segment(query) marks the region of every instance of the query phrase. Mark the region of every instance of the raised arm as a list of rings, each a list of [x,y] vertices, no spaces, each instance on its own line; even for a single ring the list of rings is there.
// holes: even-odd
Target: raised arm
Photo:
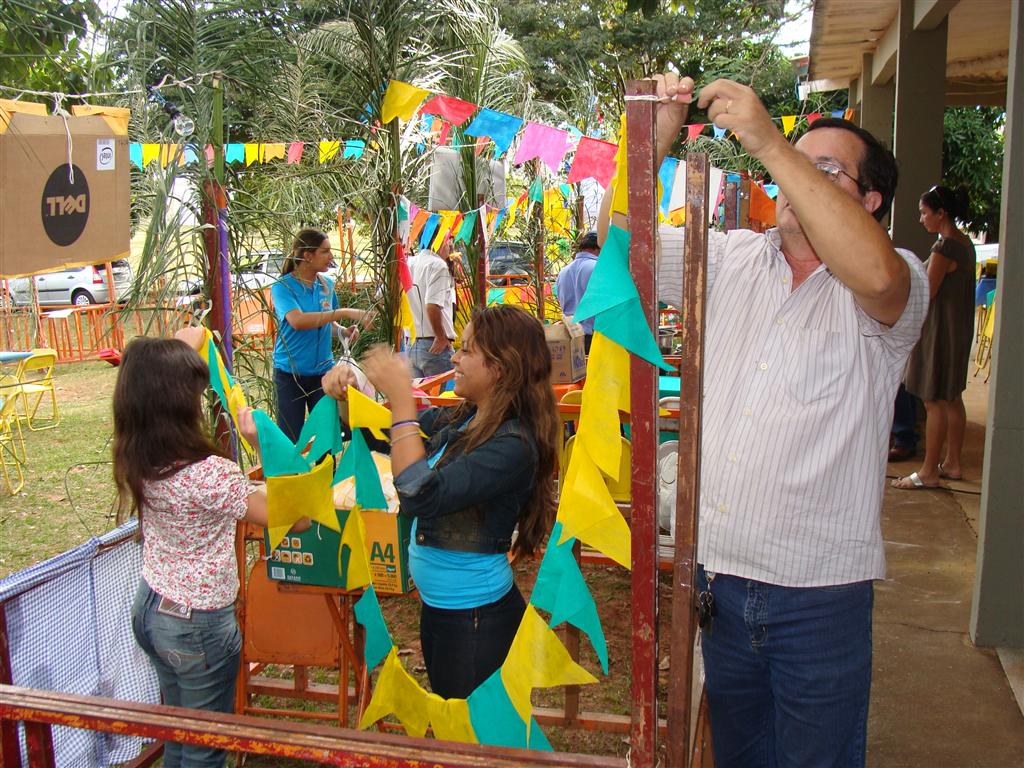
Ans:
[[[903,313],[909,295],[910,277],[908,266],[895,251],[885,231],[871,214],[881,203],[882,197],[878,190],[854,187],[856,167],[850,168],[851,178],[842,177],[836,184],[814,166],[815,162],[845,160],[828,154],[833,151],[824,147],[827,137],[806,134],[794,148],[776,128],[766,110],[752,89],[736,82],[720,79],[703,88],[697,105],[708,109],[709,118],[719,127],[733,131],[747,152],[764,164],[792,210],[813,253],[852,291],[856,300],[868,315],[887,325],[893,325]],[[783,230],[783,248],[801,239],[798,234],[786,240],[787,232]],[[860,140],[850,133],[850,138],[860,146]],[[780,230],[784,226],[780,208]],[[856,161],[865,149],[861,146]]]

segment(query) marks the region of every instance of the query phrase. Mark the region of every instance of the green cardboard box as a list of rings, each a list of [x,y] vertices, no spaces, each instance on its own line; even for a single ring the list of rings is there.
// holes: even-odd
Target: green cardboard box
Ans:
[[[345,588],[345,581],[341,575],[347,568],[348,553],[343,551],[340,573],[339,566],[340,533],[314,522],[306,532],[288,534],[271,553],[267,566],[270,579],[292,583]],[[412,519],[384,511],[362,511],[371,573],[375,590],[379,594],[402,594],[411,591],[414,586],[408,572],[408,549]],[[336,510],[342,531],[349,514],[349,510]],[[270,549],[269,534],[265,533],[265,548]]]

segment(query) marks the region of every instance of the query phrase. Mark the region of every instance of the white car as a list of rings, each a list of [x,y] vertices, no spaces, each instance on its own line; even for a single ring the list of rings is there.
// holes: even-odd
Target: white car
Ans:
[[[17,278],[11,281],[12,298],[15,305],[25,306],[33,304],[32,280],[34,283],[40,306],[54,306],[69,305],[82,306],[107,303],[110,298],[105,263],[95,265],[39,274],[32,277]],[[132,268],[127,260],[119,260],[111,263],[115,298],[126,293],[133,279]]]

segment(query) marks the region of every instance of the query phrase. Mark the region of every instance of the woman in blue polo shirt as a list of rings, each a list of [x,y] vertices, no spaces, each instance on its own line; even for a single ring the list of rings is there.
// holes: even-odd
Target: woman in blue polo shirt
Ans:
[[[294,239],[291,253],[285,260],[281,278],[271,287],[271,295],[278,327],[273,356],[275,390],[277,399],[277,423],[292,440],[297,440],[306,416],[323,395],[321,376],[333,367],[332,339],[334,324],[344,318],[365,323],[371,315],[361,310],[340,307],[333,281],[322,275],[334,264],[328,235],[316,229],[307,228],[300,231]]]

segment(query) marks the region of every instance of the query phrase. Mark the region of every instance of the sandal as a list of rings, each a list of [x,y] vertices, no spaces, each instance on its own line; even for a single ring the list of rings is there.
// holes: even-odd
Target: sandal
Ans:
[[[921,479],[917,472],[912,472],[911,474],[891,481],[890,486],[895,489],[906,490],[936,489],[940,488],[940,484],[925,484]]]
[[[938,471],[940,478],[955,481],[963,481],[963,474],[952,475],[946,472],[944,468],[942,463],[938,463]]]

